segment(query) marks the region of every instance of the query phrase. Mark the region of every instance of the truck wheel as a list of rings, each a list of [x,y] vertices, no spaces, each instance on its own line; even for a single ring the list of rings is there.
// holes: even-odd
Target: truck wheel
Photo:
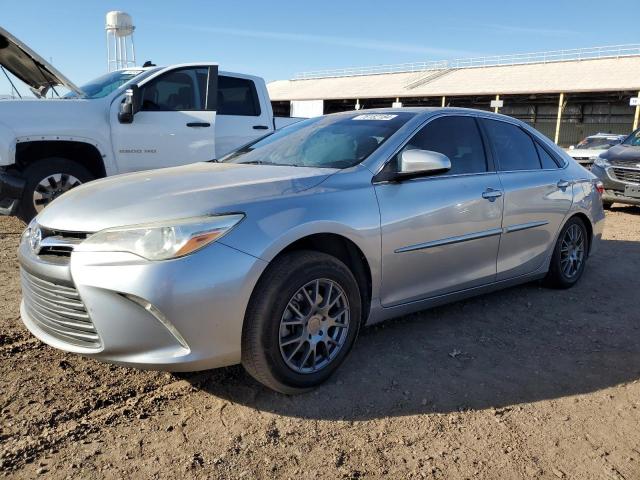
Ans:
[[[84,167],[76,162],[61,157],[50,157],[38,161],[26,167],[23,171],[23,175],[26,180],[25,186],[20,203],[17,216],[27,223],[54,199],[76,186],[94,179],[93,175]]]
[[[361,317],[361,303],[358,285],[350,269],[335,257],[323,253],[311,251],[296,251],[282,255],[270,265],[256,286],[248,306],[243,327],[241,354],[243,367],[257,380],[273,390],[287,394],[302,393],[324,382],[337,369],[353,346],[359,329]]]

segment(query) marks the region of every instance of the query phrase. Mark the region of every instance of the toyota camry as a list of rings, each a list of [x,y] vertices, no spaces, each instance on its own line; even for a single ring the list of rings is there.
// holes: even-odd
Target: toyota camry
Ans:
[[[274,390],[293,394],[319,385],[337,369],[352,348],[362,326],[474,295],[538,279],[555,288],[569,288],[581,279],[589,256],[595,252],[603,230],[602,183],[545,137],[517,119],[486,112],[451,108],[402,108],[339,113],[300,122],[256,141],[217,161],[108,178],[77,187],[55,200],[36,217],[24,232],[19,250],[23,295],[20,316],[33,335],[56,348],[123,365],[174,371],[199,370],[241,363],[252,376]]]

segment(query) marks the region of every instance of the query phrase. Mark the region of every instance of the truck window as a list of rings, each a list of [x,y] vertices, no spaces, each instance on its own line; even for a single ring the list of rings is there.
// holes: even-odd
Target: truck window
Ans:
[[[206,81],[208,73],[207,68],[188,68],[168,72],[146,84],[142,89],[142,101],[141,110],[146,111],[192,111],[205,109]]]
[[[257,93],[253,80],[224,76],[220,75],[218,79],[217,115],[259,116],[261,112]]]

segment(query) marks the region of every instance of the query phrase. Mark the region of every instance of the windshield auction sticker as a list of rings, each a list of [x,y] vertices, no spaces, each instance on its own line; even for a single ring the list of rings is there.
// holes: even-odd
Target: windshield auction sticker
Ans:
[[[379,120],[388,121],[398,116],[394,114],[363,114],[352,118],[352,120]]]

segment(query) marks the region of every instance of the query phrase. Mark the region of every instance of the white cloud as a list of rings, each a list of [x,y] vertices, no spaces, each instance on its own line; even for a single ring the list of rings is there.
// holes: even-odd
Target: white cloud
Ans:
[[[366,38],[344,37],[340,36],[299,33],[266,31],[230,28],[211,27],[183,24],[162,24],[163,27],[170,27],[216,34],[251,38],[268,39],[296,42],[302,42],[371,50],[422,54],[443,57],[475,55],[473,52],[451,49],[434,48],[412,43],[402,43]]]

